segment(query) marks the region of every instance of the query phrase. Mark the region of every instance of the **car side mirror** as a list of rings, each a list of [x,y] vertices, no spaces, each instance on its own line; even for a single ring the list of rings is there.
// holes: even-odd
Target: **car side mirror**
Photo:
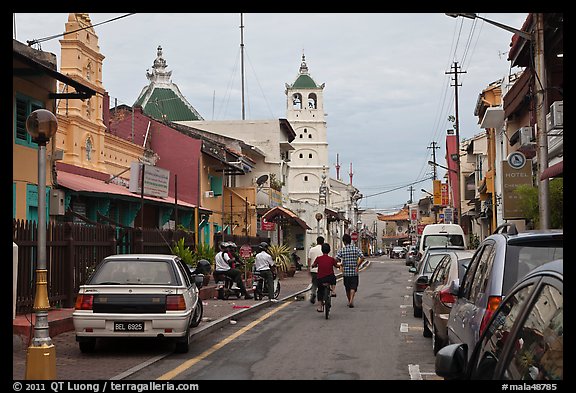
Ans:
[[[458,278],[452,281],[450,285],[450,289],[449,290],[452,295],[458,296],[459,291],[460,287],[459,280]]]
[[[467,356],[468,348],[467,344],[461,343],[447,345],[437,352],[435,362],[435,371],[437,375],[448,380],[453,380],[462,379],[465,377],[467,366]]]
[[[191,278],[192,278],[197,288],[200,289],[203,285],[204,279],[204,275],[199,273],[195,274],[191,274]]]
[[[428,276],[420,276],[416,281],[417,284],[428,284],[429,280]]]
[[[417,272],[417,271],[416,267],[410,267],[409,270],[410,273],[416,274]]]

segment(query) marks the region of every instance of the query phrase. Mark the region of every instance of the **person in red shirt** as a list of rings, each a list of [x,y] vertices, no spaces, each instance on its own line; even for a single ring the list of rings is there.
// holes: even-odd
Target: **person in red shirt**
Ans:
[[[317,297],[320,302],[317,312],[324,312],[324,283],[329,283],[333,292],[336,284],[336,277],[334,272],[334,268],[339,268],[340,264],[336,259],[328,255],[331,249],[329,243],[323,243],[321,247],[323,255],[317,257],[311,267],[318,267],[317,278]]]

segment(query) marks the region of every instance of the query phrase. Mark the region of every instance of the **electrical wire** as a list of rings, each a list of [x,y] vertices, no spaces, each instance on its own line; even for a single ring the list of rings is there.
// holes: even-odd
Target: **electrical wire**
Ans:
[[[28,45],[30,46],[51,40],[59,37],[63,37],[65,35],[70,34],[90,28],[98,26],[107,23],[129,16],[134,15],[134,13],[130,13],[105,21],[95,24],[87,26],[68,32],[66,32],[51,36],[38,39],[27,40]]]

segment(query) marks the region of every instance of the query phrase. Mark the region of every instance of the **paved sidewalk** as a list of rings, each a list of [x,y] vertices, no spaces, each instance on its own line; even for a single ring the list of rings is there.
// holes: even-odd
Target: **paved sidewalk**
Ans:
[[[56,367],[57,379],[67,380],[90,379],[119,379],[131,369],[161,354],[147,352],[145,349],[136,353],[127,354],[109,361],[101,362],[95,367],[93,357],[88,354],[81,353],[76,342],[71,320],[73,309],[62,309],[49,312],[50,336],[56,349]],[[275,303],[271,303],[266,297],[261,301],[239,299],[233,298],[226,300],[208,298],[203,300],[204,310],[203,321],[192,332],[192,340],[199,338],[228,323],[233,319],[246,316],[264,307],[274,307]],[[32,334],[33,328],[34,314],[25,316],[18,316],[14,322],[13,331],[13,380],[20,380],[24,378],[26,363],[26,354],[29,344],[26,337],[21,333]],[[297,271],[294,277],[287,277],[280,280],[281,288],[279,300],[283,301],[292,298],[307,299],[310,285],[310,276],[307,270]]]

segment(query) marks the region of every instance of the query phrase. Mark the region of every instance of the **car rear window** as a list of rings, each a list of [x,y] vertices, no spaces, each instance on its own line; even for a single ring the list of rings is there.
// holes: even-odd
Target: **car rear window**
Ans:
[[[460,246],[464,247],[464,241],[462,235],[438,234],[434,234],[430,235],[427,235],[424,240],[424,248],[431,247],[439,246],[444,247],[456,246],[460,247]]]
[[[552,244],[548,247],[525,245],[508,245],[507,249],[505,266],[504,271],[503,294],[504,296],[517,281],[535,268],[548,262],[563,258],[563,246],[556,247]]]
[[[113,285],[173,285],[177,284],[176,276],[174,271],[170,262],[166,261],[152,261],[140,260],[136,261],[122,260],[112,260],[108,261],[103,261],[89,281],[90,285],[108,284]]]

